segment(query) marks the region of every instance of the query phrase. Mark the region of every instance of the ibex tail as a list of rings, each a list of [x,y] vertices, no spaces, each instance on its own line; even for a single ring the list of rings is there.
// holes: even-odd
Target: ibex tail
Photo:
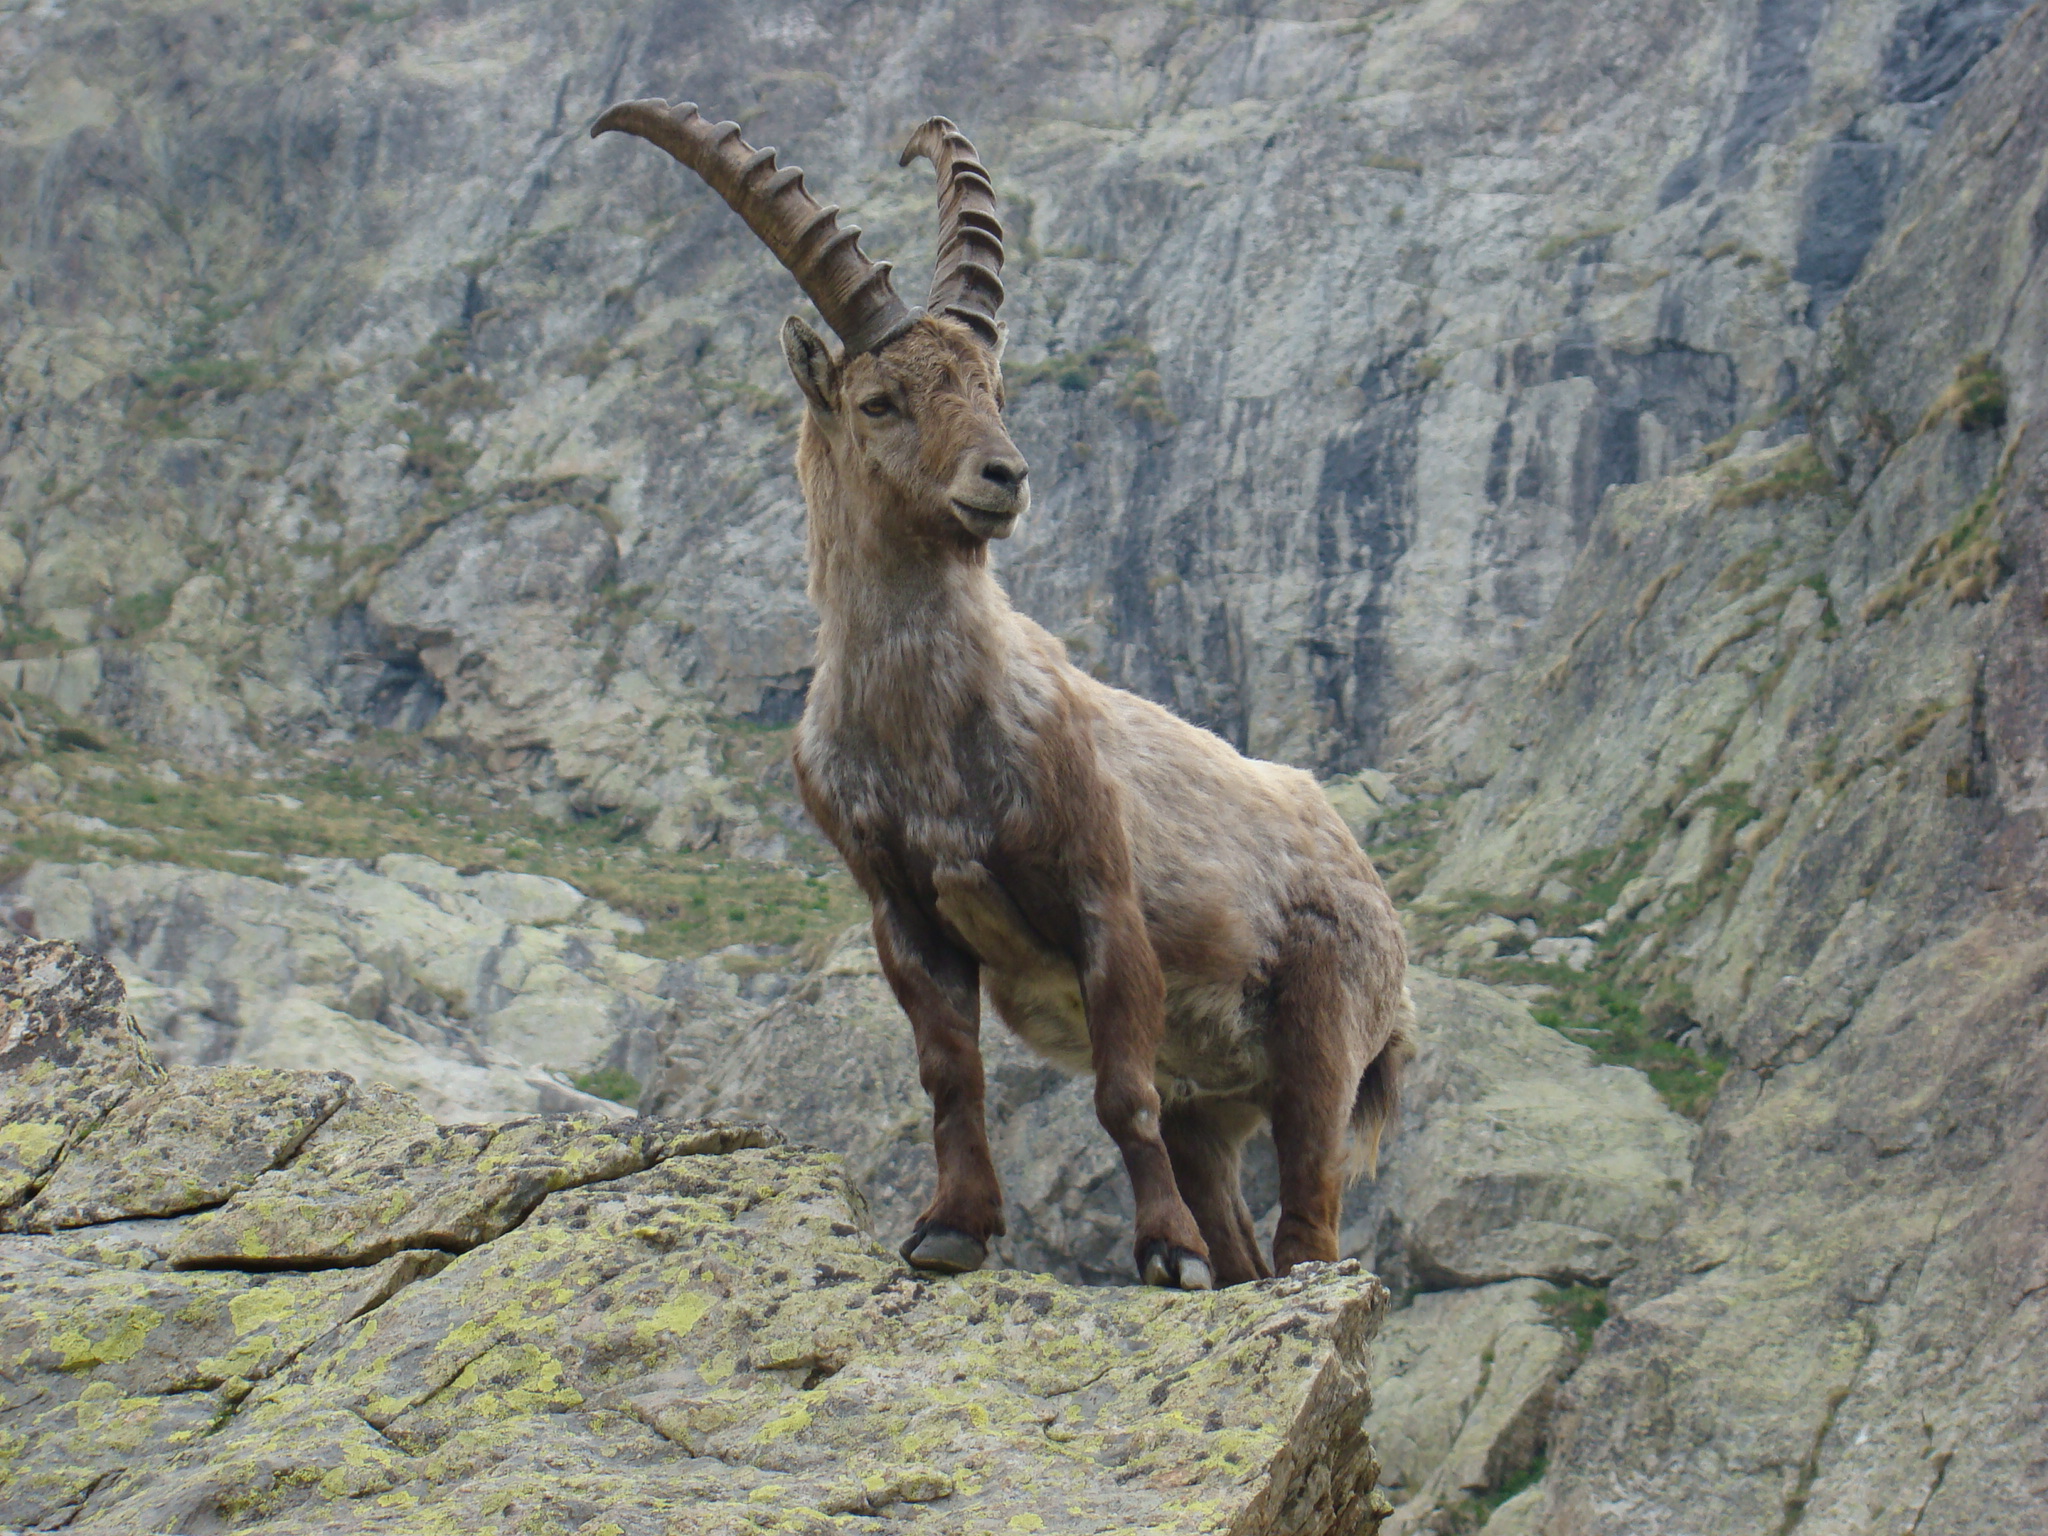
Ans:
[[[1397,1114],[1402,1071],[1415,1054],[1415,1041],[1412,1029],[1414,1014],[1412,1002],[1404,985],[1396,1019],[1380,1051],[1367,1066],[1360,1079],[1351,1115],[1350,1179],[1355,1180],[1362,1172],[1376,1177],[1379,1151],[1383,1135]]]

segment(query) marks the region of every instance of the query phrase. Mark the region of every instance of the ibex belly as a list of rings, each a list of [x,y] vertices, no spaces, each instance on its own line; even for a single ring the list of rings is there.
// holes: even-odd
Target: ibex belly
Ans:
[[[1081,1074],[1092,1070],[1091,1046],[1082,986],[1071,960],[1048,945],[982,865],[972,864],[941,869],[935,876],[938,914],[979,959],[988,996],[1007,1026],[1040,1056],[1066,1071]],[[1265,1054],[1242,990],[1166,973],[1166,1028],[1155,1074],[1161,1095],[1168,1104],[1200,1094],[1259,1095],[1268,1075]]]

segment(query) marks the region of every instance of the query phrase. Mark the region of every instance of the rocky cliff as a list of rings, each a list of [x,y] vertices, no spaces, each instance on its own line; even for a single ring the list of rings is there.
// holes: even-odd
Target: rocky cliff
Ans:
[[[113,1536],[201,1526],[276,1533],[390,1530],[655,1533],[902,1531],[1232,1532],[1232,1536],[1371,1536],[1385,1508],[1360,1420],[1369,1402],[1366,1349],[1387,1293],[1352,1261],[1208,1296],[1069,1288],[1051,1280],[990,1274],[928,1285],[875,1245],[835,1158],[786,1148],[761,1126],[558,1118],[439,1126],[404,1096],[332,1073],[158,1067],[127,1017],[112,968],[61,944],[14,940],[1,954],[0,1094],[0,1522]]]
[[[1549,1529],[2030,1531],[2048,1511],[2041,1423],[2048,1238],[2039,1156],[2048,1100],[2042,1021],[2048,994],[2043,532],[2048,526],[2048,114],[2048,12],[2034,7],[1974,73],[1820,341],[1811,438],[1608,496],[1552,615],[1450,762],[1464,784],[1422,903],[1484,890],[1511,913],[1559,869],[1608,900],[1593,924],[1613,983],[1636,986],[1731,1059],[1706,1125],[1686,1216],[1612,1290],[1613,1321],[1570,1386],[1550,1475]]]
[[[375,721],[462,743],[586,803],[690,820],[694,726],[704,709],[785,718],[802,691],[809,635],[788,444],[795,405],[770,338],[796,294],[724,208],[644,146],[582,137],[603,104],[629,94],[689,95],[785,150],[917,281],[930,246],[929,186],[892,166],[905,127],[937,109],[971,125],[1002,183],[1012,230],[1012,417],[1041,494],[1002,565],[1018,596],[1095,669],[1167,700],[1258,754],[1347,769],[1427,743],[1549,614],[1608,487],[1653,479],[1738,428],[1793,435],[1815,377],[1812,332],[1859,270],[1953,95],[2019,8],[2016,0],[1609,5],[881,6],[833,20],[807,5],[211,6],[180,1],[81,12],[15,2],[4,13],[0,242],[8,287],[0,472],[17,645],[83,648],[68,695],[151,741],[222,759]]]
[[[797,296],[719,204],[645,147],[580,137],[611,98],[688,95],[784,149],[920,287],[929,188],[892,164],[907,126],[936,109],[966,124],[997,172],[1013,237],[1009,410],[1040,495],[1000,568],[1085,666],[1170,703],[1250,749],[1318,768],[1407,903],[1429,1042],[1386,1174],[1353,1202],[1352,1247],[1398,1284],[1373,1427],[1402,1525],[1546,1532],[2033,1532],[2048,1506],[2043,1414],[2044,816],[2043,380],[2048,377],[2048,11],[2001,0],[1743,0],[1699,6],[1440,0],[1388,6],[562,5],[62,7],[0,2],[0,507],[13,923],[117,955],[154,1037],[174,1059],[358,1071],[424,1088],[454,1118],[631,1099],[664,1112],[764,1114],[846,1151],[885,1228],[914,1198],[923,1153],[906,1046],[861,946],[838,938],[856,908],[790,807],[775,751],[807,664],[788,390],[769,333]],[[1101,1280],[1117,1271],[1120,1181],[1074,1087],[1003,1051],[994,1070],[1018,1264]]]

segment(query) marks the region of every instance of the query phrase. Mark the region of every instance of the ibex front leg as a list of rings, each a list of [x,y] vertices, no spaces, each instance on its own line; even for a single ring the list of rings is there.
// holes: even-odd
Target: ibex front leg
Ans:
[[[914,1268],[949,1273],[977,1270],[985,1259],[989,1238],[1005,1232],[1000,1188],[987,1141],[984,1117],[985,1085],[979,1045],[979,968],[976,960],[947,942],[927,919],[896,904],[876,904],[873,927],[882,970],[912,1026],[922,1085],[931,1099],[938,1189],[899,1252]]]
[[[1155,1083],[1156,1058],[1164,1033],[1164,981],[1135,894],[1109,900],[1087,938],[1082,982],[1095,1078],[1095,1103],[1099,1121],[1119,1146],[1131,1180],[1136,1204],[1135,1264],[1144,1283],[1190,1290],[1210,1290],[1214,1284],[1208,1249],[1176,1183],[1169,1152],[1161,1133],[1160,1101]]]

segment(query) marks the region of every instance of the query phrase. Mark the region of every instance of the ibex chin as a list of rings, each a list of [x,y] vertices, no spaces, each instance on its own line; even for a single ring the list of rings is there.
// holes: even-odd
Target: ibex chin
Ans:
[[[1403,934],[1375,870],[1307,773],[1243,758],[1221,739],[1071,666],[1059,641],[1013,609],[989,569],[988,541],[1007,536],[1030,503],[1026,463],[1002,424],[1002,235],[991,185],[969,142],[943,117],[917,128],[901,158],[935,164],[941,231],[927,308],[907,308],[888,275],[804,188],[801,174],[688,106],[649,100],[614,105],[592,127],[645,137],[709,182],[789,269],[843,345],[837,353],[798,317],[782,325],[784,357],[808,405],[795,460],[808,509],[809,594],[821,618],[815,669],[793,756],[803,801],[868,896],[881,966],[913,1028],[921,1081],[931,1100],[938,1187],[901,1251],[920,1270],[977,1269],[1006,1223],[986,1134],[979,1022],[982,990],[1007,1025],[1054,1064],[1094,1075],[1098,1119],[1120,1149],[1136,1196],[1136,1270],[1150,1284],[1199,1290],[1269,1275],[1239,1183],[1240,1149],[1263,1120],[1271,1125],[1281,1180],[1273,1269],[1337,1257],[1343,1188],[1354,1165],[1373,1161],[1410,1045]]]

